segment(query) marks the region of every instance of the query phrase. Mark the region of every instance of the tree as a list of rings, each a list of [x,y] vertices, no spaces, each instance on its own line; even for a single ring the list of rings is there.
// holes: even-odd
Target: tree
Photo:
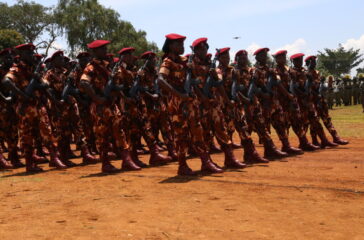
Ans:
[[[30,2],[22,0],[18,0],[17,3],[12,6],[2,3],[0,5],[0,29],[13,29],[18,32],[24,37],[23,42],[31,42],[35,44],[38,48],[45,49],[45,54],[48,54],[49,49],[55,41],[60,34],[59,28],[56,21],[52,8],[41,5],[32,1]]]
[[[349,74],[351,70],[359,65],[363,62],[362,54],[359,53],[360,50],[351,48],[346,50],[340,43],[338,49],[331,49],[325,48],[323,53],[319,51],[318,58],[318,69],[322,70],[323,72],[327,72],[336,77],[338,77],[344,74]]]
[[[22,35],[16,31],[15,30],[5,29],[0,29],[0,49],[11,48],[18,45],[22,44],[24,41],[24,39]]]
[[[362,68],[358,68],[356,69],[357,73],[358,76],[360,73],[364,73],[364,67]]]
[[[136,48],[138,53],[148,50],[152,50],[157,51],[158,49],[154,43],[149,43],[146,39],[146,33],[143,31],[136,31],[130,22],[121,20],[119,14],[112,9],[100,5],[97,0],[60,0],[56,8],[56,15],[57,21],[66,37],[71,51],[71,55],[77,54],[77,51],[85,50],[87,48],[87,44],[96,39],[106,39],[111,41],[110,50],[115,53],[123,47],[132,46]]]

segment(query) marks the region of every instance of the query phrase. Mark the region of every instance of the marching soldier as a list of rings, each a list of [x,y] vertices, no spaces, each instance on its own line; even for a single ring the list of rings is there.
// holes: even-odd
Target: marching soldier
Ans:
[[[289,128],[291,127],[298,138],[300,144],[300,148],[305,151],[313,151],[319,149],[318,147],[310,143],[309,142],[305,133],[304,130],[301,110],[298,103],[297,97],[293,91],[292,93],[291,84],[292,82],[287,64],[287,50],[282,50],[277,52],[273,55],[275,59],[277,65],[275,71],[279,79],[277,85],[278,95],[278,99],[282,107],[283,115],[286,122],[287,135],[289,132]],[[284,148],[281,150],[285,150]],[[289,152],[287,148],[287,152]]]
[[[17,118],[14,110],[11,104],[11,98],[5,96],[9,95],[4,91],[3,86],[1,86],[0,97],[0,136],[2,140],[7,142],[9,152],[8,157],[9,163],[3,155],[4,151],[4,147],[0,144],[0,169],[9,169],[14,167],[13,164],[18,168],[24,165],[20,164],[19,157],[17,151],[18,134],[17,129]],[[2,79],[9,70],[13,63],[13,58],[12,54],[13,50],[9,48],[0,51],[0,79]]]
[[[340,138],[336,130],[333,125],[329,112],[328,105],[324,96],[323,92],[325,87],[324,87],[322,81],[320,84],[320,72],[316,68],[316,56],[308,56],[305,60],[306,66],[308,67],[307,72],[308,81],[312,81],[312,87],[311,92],[313,101],[318,115],[322,120],[325,126],[333,138],[333,144],[345,145],[349,143],[349,142]],[[312,131],[312,124],[311,126],[311,132],[313,132],[313,138],[315,138],[316,131]],[[329,145],[333,146],[332,144]]]
[[[313,81],[313,77],[308,78],[308,76],[303,66],[303,60],[304,54],[298,53],[291,56],[291,59],[293,63],[293,66],[290,70],[290,75],[293,82],[292,85],[293,85],[292,89],[296,94],[298,99],[298,103],[302,112],[302,116],[304,132],[307,133],[309,126],[312,134],[320,136],[321,141],[321,147],[323,148],[327,146],[333,147],[338,145],[329,141],[326,136],[323,128],[320,122],[316,107],[314,103],[314,97],[311,93],[311,86]],[[317,145],[319,143],[314,141],[313,144]]]
[[[152,131],[151,124],[146,108],[144,99],[140,95],[138,90],[140,89],[140,80],[136,80],[137,76],[136,75],[137,73],[133,71],[135,56],[132,55],[135,49],[131,47],[127,47],[120,50],[119,52],[120,64],[117,72],[115,76],[115,80],[118,85],[123,85],[123,94],[125,97],[121,102],[121,107],[127,115],[124,127],[125,131],[130,135],[131,141],[132,156],[135,163],[141,167],[146,167],[146,165],[138,159],[137,150],[137,145],[141,135],[144,138],[150,150],[150,155],[149,164],[153,166],[166,164],[172,160],[170,157],[160,154],[158,149],[156,140]],[[132,94],[132,88],[134,88],[133,92]],[[125,99],[129,99],[126,102]]]
[[[32,43],[19,45],[15,48],[19,55],[19,60],[13,66],[5,76],[3,82],[7,88],[13,92],[16,97],[15,103],[16,107],[16,111],[19,118],[19,128],[21,141],[21,145],[24,150],[27,172],[38,172],[43,170],[38,166],[33,157],[35,153],[34,148],[34,142],[36,138],[37,131],[40,131],[40,134],[44,143],[50,152],[51,159],[49,165],[60,169],[66,168],[62,161],[58,158],[59,154],[56,144],[55,138],[52,135],[52,131],[47,111],[39,90],[44,91],[46,87],[42,82],[36,89],[34,86],[33,94],[29,89],[29,93],[33,95],[29,97],[27,92],[32,78],[40,82],[41,76],[37,75],[37,72],[34,72],[34,62],[33,55],[35,47]]]
[[[48,90],[52,96],[50,111],[52,113],[50,118],[58,141],[58,147],[60,151],[62,161],[66,166],[71,167],[77,165],[70,161],[67,150],[70,144],[68,140],[71,139],[72,132],[75,135],[76,143],[81,149],[81,154],[84,164],[96,163],[97,161],[90,153],[85,138],[82,126],[77,103],[75,98],[71,95],[67,96],[63,96],[63,91],[66,86],[68,80],[67,70],[64,68],[65,66],[63,51],[57,51],[51,56],[52,66],[45,74],[43,78],[44,82],[50,86]]]
[[[123,160],[122,165],[122,170],[140,170],[141,168],[134,163],[131,156],[130,145],[122,125],[123,119],[119,107],[115,102],[111,100],[111,96],[106,96],[104,91],[110,78],[112,84],[114,81],[111,70],[109,68],[109,63],[106,59],[107,49],[107,45],[111,42],[106,40],[97,40],[87,45],[92,52],[93,58],[89,64],[85,68],[81,77],[80,84],[81,91],[88,95],[92,101],[90,108],[91,114],[94,120],[94,130],[96,138],[96,143],[102,163],[102,173],[114,173],[118,171],[111,163],[108,154],[110,137],[113,137],[116,149]]]
[[[156,81],[158,77],[158,72],[156,68],[156,64],[157,58],[155,52],[147,51],[142,54],[140,58],[147,61],[145,68],[139,70],[140,82],[140,93],[143,100],[145,104],[141,110],[145,113],[142,114],[148,116],[149,120],[151,124],[155,139],[158,139],[159,131],[161,132],[164,142],[167,147],[168,154],[174,162],[179,160],[175,151],[174,140],[172,129],[169,119],[168,114],[167,108],[163,100],[163,96],[161,95]]]
[[[186,159],[187,150],[189,145],[193,145],[202,162],[201,170],[210,173],[221,173],[224,171],[214,163],[213,163],[208,152],[208,148],[203,135],[203,129],[199,120],[198,106],[193,93],[192,97],[188,95],[184,89],[184,85],[186,80],[187,67],[186,66],[186,59],[180,56],[184,53],[184,41],[187,37],[176,34],[167,34],[163,47],[164,57],[159,72],[159,76],[158,83],[167,97],[167,107],[170,114],[172,125],[172,129],[175,133],[176,149],[179,163],[178,174],[181,175],[195,175],[195,174],[188,165]]]

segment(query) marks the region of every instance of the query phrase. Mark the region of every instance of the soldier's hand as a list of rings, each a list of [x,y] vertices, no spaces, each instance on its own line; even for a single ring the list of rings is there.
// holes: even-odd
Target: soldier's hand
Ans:
[[[290,94],[288,94],[288,98],[291,100],[293,100],[294,99],[294,95]]]

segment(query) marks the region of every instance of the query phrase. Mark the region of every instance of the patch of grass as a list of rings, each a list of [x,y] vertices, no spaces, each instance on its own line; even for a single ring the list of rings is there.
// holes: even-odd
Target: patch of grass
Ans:
[[[330,116],[332,117],[333,123],[338,132],[340,136],[352,138],[364,138],[364,113],[362,113],[362,109],[361,105],[354,105],[356,106],[351,106],[336,108],[330,111]]]

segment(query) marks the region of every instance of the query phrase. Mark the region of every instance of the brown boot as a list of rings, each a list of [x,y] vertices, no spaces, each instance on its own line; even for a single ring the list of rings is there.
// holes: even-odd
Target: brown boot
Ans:
[[[320,137],[321,141],[321,148],[332,147],[336,147],[339,145],[337,144],[332,142],[327,139],[326,135],[323,130],[318,132],[318,136]]]
[[[231,145],[225,144],[227,145],[222,145],[222,149],[225,155],[225,157],[224,166],[227,168],[239,169],[247,167],[246,166],[246,164],[239,162],[234,155],[233,150]]]
[[[37,155],[34,151],[32,157],[35,163],[36,162],[38,164],[48,163],[49,162],[46,157]]]
[[[13,167],[13,168],[17,169],[15,168],[21,168],[26,166],[20,161],[17,149],[15,149],[11,150],[8,154],[8,159],[11,163]]]
[[[272,140],[266,140],[264,143],[264,157],[268,159],[278,159],[283,158],[288,156],[289,155],[285,152],[280,151],[274,144]]]
[[[283,152],[287,152],[288,154],[295,155],[300,155],[304,153],[301,149],[293,147],[290,144],[288,138],[286,138],[282,140],[282,145],[283,143],[282,150]]]
[[[58,145],[59,152],[58,150],[57,155],[59,159],[60,159],[62,163],[68,167],[74,167],[78,165],[69,160],[69,154],[67,148],[67,143],[63,141],[60,141]]]
[[[269,160],[266,159],[260,156],[258,152],[257,152],[253,142],[251,139],[247,139],[242,141],[242,145],[244,148],[244,159],[245,163],[253,164],[256,163],[269,163]]]
[[[126,149],[120,152],[121,158],[123,162],[122,163],[122,170],[141,170],[141,167],[138,166],[133,162],[130,151]]]
[[[5,159],[2,153],[0,153],[0,169],[12,169],[13,167],[13,165]]]
[[[101,149],[100,153],[100,157],[102,164],[102,170],[101,168],[102,173],[112,174],[113,173],[119,172],[119,169],[118,169],[112,165],[109,159],[108,154],[108,150],[106,149]]]
[[[148,167],[148,165],[141,161],[138,156],[137,151],[134,147],[131,152],[131,156],[134,163],[138,166],[142,168],[144,168]]]
[[[222,151],[222,149],[217,146],[213,141],[210,145],[210,153],[221,153]]]
[[[71,149],[69,141],[68,143],[67,141],[64,145],[64,150],[67,157],[67,159],[72,159],[80,157],[76,155],[75,155],[73,151]]]
[[[200,155],[201,161],[201,172],[210,174],[217,173],[222,173],[224,172],[218,165],[213,162],[212,161],[210,157],[209,152],[208,154],[207,152]]]
[[[50,167],[54,167],[58,169],[64,169],[68,167],[60,160],[58,156],[59,156],[59,152],[58,151],[55,147],[51,147],[50,149],[49,147],[50,155],[50,159],[51,157],[49,164]]]
[[[187,163],[186,158],[185,156],[180,156],[178,160],[179,164],[178,171],[178,175],[183,176],[196,176],[197,174],[196,172],[192,171],[191,167],[190,169]]]
[[[300,149],[302,149],[304,151],[314,151],[320,149],[320,147],[316,145],[309,143],[307,138],[308,137],[304,136],[300,138],[299,137],[300,146],[299,144]]]
[[[340,145],[345,145],[349,144],[349,141],[341,139],[338,135],[337,131],[335,130],[333,130],[330,132],[333,138],[333,142]]]
[[[24,149],[24,153],[26,164],[26,172],[32,173],[36,172],[40,172],[44,170],[43,169],[37,166],[37,165],[34,161],[32,156],[33,154],[33,150],[31,149],[26,149],[25,151]]]
[[[87,145],[83,145],[80,147],[81,149],[82,163],[85,164],[95,164],[99,162],[99,159],[98,159],[90,153]]]
[[[168,156],[163,156],[165,155],[160,154],[155,143],[155,145],[150,146],[150,158],[149,163],[151,166],[155,166],[164,165],[170,162],[171,162],[172,158]]]
[[[316,146],[320,146],[321,145],[318,140],[317,135],[312,135],[311,133],[312,143],[312,144]]]
[[[170,161],[172,162],[176,162],[178,161],[178,157],[172,144],[168,144],[167,147],[168,152],[168,156],[170,156],[172,160]]]

